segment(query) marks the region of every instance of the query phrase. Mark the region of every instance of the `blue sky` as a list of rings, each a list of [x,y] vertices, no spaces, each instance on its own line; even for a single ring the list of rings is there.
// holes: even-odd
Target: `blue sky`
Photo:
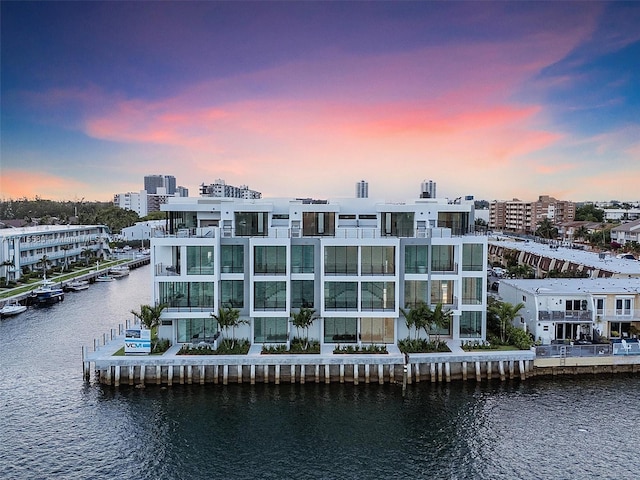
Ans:
[[[196,196],[199,184],[222,179],[233,185],[245,184],[267,196],[352,197],[358,180],[367,179],[371,197],[394,201],[417,197],[421,180],[434,179],[442,196],[474,195],[478,199],[536,199],[541,193],[569,200],[640,200],[640,2],[56,2],[1,2],[1,197],[110,200],[114,193],[142,190],[144,174],[169,174]]]

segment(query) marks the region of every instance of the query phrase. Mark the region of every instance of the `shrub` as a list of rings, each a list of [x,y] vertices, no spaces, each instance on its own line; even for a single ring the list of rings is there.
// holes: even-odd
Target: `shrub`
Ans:
[[[333,353],[336,354],[386,354],[388,353],[386,345],[377,345],[373,344],[364,346],[354,345],[348,345],[342,346],[338,344],[334,349]]]
[[[398,341],[398,347],[402,353],[423,353],[446,352],[451,352],[446,342],[440,340],[428,341],[425,339],[413,339],[407,338]]]

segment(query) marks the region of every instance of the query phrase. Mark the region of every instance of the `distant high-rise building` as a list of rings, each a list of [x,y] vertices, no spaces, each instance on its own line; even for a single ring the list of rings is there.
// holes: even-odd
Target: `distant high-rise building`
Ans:
[[[175,191],[176,196],[181,197],[188,197],[189,195],[189,190],[186,188],[182,186],[177,186],[176,189],[176,193]]]
[[[164,187],[164,175],[148,175],[144,177],[144,190],[149,194],[157,194],[157,187]]]
[[[368,198],[368,184],[369,183],[364,180],[362,180],[356,183],[356,198]]]
[[[165,193],[169,195],[174,195],[176,191],[176,180],[175,176],[171,175],[148,175],[144,177],[144,188],[148,194],[154,194],[158,193],[157,189],[161,187],[165,188]]]
[[[174,195],[176,192],[176,180],[175,176],[169,175],[165,175],[164,178],[164,185],[163,185],[166,189],[166,193],[169,195]]]
[[[421,184],[421,189],[420,198],[436,198],[436,182],[429,180],[430,181],[424,180]]]
[[[245,184],[238,187],[230,185],[227,185],[225,181],[221,179],[216,179],[214,183],[207,185],[203,183],[200,187],[200,195],[206,197],[240,198],[247,199],[258,199],[262,198],[262,194],[259,192],[251,190]]]

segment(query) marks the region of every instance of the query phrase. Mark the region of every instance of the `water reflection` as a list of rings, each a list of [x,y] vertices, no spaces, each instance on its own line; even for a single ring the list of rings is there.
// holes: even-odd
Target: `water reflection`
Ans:
[[[49,309],[33,310],[0,323],[0,470],[5,478],[63,478],[178,479],[245,478],[356,479],[379,477],[400,478],[493,479],[534,478],[638,478],[627,463],[640,443],[640,430],[632,426],[640,400],[640,378],[634,376],[558,378],[443,384],[422,383],[410,385],[404,398],[400,387],[389,385],[204,385],[136,388],[125,386],[118,389],[82,382],[79,347],[130,317],[130,310],[148,302],[148,269],[138,269],[121,281],[93,285],[88,291],[67,295],[64,302]]]

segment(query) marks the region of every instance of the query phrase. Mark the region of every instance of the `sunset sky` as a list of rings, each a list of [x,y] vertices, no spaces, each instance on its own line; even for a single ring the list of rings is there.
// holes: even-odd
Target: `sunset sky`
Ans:
[[[468,194],[484,200],[534,200],[543,193],[564,200],[640,200],[640,2],[149,2],[1,2],[1,121],[0,198],[38,197],[57,200],[111,200],[114,193],[141,191],[145,174],[172,175],[196,197],[199,185],[221,179],[232,185],[246,185],[268,197],[353,198],[357,180],[367,180],[371,197],[396,202],[418,197],[422,180],[437,181],[438,196],[453,198]]]

